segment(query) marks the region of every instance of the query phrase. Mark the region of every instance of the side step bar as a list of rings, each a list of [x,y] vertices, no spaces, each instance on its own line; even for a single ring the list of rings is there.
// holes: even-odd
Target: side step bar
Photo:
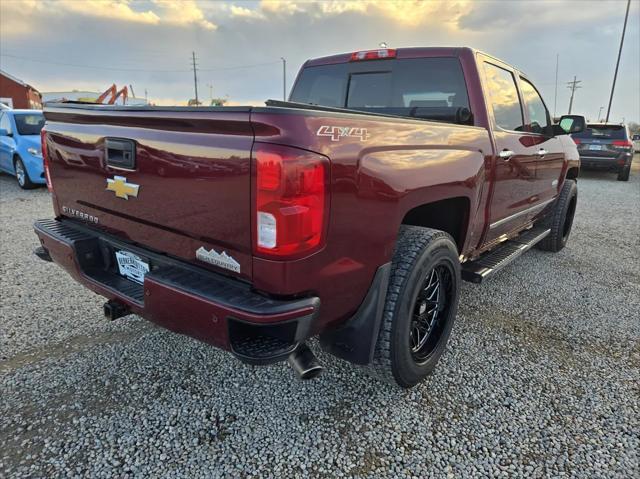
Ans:
[[[483,255],[476,260],[467,262],[462,265],[462,279],[468,281],[475,283],[480,283],[498,271],[503,268],[543,239],[550,233],[550,229],[536,228],[532,228],[516,237],[503,243],[496,248]]]

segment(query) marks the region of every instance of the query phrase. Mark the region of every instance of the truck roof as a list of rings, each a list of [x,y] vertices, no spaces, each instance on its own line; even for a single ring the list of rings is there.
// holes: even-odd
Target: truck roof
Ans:
[[[401,48],[396,48],[396,58],[414,58],[438,56],[459,56],[464,51],[474,54],[477,50],[467,47],[403,47]],[[311,59],[306,62],[304,66],[317,66],[350,62],[353,52],[344,53]]]
[[[459,47],[405,47],[395,48],[397,58],[401,59],[412,58],[441,57],[441,56],[458,57],[465,55],[473,56],[477,53],[481,53],[500,62],[510,65],[513,69],[526,76],[522,71],[505,61],[485,52],[471,47],[463,46]],[[337,64],[350,62],[353,52],[344,53],[311,59],[307,60],[303,66],[304,67]],[[372,49],[373,52],[378,49]],[[385,49],[393,49],[388,47]]]

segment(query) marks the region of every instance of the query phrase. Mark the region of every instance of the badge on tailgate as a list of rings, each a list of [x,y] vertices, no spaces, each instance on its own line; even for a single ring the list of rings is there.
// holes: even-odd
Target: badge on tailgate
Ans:
[[[205,247],[200,247],[196,252],[196,258],[201,261],[223,268],[233,271],[233,272],[240,273],[240,264],[232,257],[227,254],[225,250],[218,254],[213,248],[209,252]]]
[[[107,177],[107,185],[106,190],[111,191],[115,193],[116,197],[128,200],[130,195],[137,198],[140,187],[138,184],[128,183],[125,177],[115,175],[112,179]]]

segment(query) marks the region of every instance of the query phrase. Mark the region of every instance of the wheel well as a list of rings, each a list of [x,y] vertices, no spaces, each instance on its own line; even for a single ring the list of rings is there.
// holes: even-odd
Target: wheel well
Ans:
[[[421,205],[416,207],[407,212],[402,221],[402,225],[409,225],[425,227],[441,230],[446,232],[453,237],[458,247],[458,251],[462,251],[467,231],[469,212],[469,199],[462,197],[457,197]]]
[[[566,179],[570,179],[577,180],[579,173],[579,168],[577,167],[573,167],[568,170],[566,175]]]

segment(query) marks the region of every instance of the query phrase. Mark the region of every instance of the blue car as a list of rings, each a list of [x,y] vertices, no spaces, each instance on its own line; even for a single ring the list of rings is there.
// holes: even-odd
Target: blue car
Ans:
[[[0,171],[13,175],[22,189],[32,189],[38,185],[46,183],[41,147],[40,132],[45,122],[42,111],[36,110],[0,110]]]

